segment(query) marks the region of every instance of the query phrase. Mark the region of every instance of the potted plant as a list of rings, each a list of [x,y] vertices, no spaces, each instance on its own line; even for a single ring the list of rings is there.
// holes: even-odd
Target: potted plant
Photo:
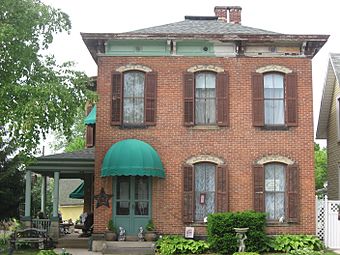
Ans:
[[[107,231],[105,233],[105,240],[108,241],[113,241],[117,240],[116,228],[114,224],[112,219],[111,218],[108,222],[107,227]]]
[[[152,220],[150,219],[147,225],[146,224],[145,240],[148,241],[155,241],[157,238],[157,234],[155,230],[155,226]]]

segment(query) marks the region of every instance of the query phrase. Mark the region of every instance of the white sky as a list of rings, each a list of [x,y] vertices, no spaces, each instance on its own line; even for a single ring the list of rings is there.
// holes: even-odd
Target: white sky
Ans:
[[[262,0],[181,0],[173,0],[169,1],[159,0],[126,0],[122,1],[112,0],[42,0],[47,4],[60,9],[69,15],[72,23],[71,35],[58,35],[51,49],[58,61],[75,61],[79,70],[84,71],[90,76],[97,75],[96,65],[81,38],[80,32],[90,32],[97,33],[106,32],[110,33],[125,32],[184,20],[184,15],[191,15],[214,16],[214,6],[227,6],[237,5],[242,7],[242,25],[288,34],[326,34],[330,35],[328,42],[313,59],[314,119],[314,129],[316,129],[323,86],[325,78],[329,52],[340,52],[340,25],[338,17],[340,4],[338,0]],[[322,145],[326,143],[319,141]]]

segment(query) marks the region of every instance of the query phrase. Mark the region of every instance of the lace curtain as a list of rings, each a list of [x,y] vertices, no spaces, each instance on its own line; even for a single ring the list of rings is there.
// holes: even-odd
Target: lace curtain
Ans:
[[[145,78],[144,73],[140,72],[129,72],[124,74],[124,99],[123,106],[124,124],[142,124],[144,121],[144,84]]]
[[[209,214],[214,213],[215,207],[215,165],[207,163],[201,163],[195,165],[195,221],[203,221],[205,217]],[[200,200],[202,199],[202,194],[204,197],[204,201]]]
[[[265,167],[265,206],[267,215],[267,219],[272,220],[278,220],[285,215],[285,181],[286,183],[285,176],[285,167],[280,164],[267,164]]]

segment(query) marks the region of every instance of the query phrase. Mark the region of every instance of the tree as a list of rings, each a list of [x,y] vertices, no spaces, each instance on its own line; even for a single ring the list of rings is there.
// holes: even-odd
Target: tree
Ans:
[[[21,160],[18,154],[14,156],[12,155],[15,153],[15,149],[8,145],[4,143],[0,143],[0,207],[0,220],[6,219],[12,217],[19,217],[19,205],[23,198],[24,183],[23,178],[23,171],[20,170]]]
[[[39,0],[1,0],[0,5],[0,98],[0,126],[4,126],[8,137],[11,137],[11,145],[28,155],[33,153],[39,143],[42,135],[43,137],[53,129],[67,135],[71,133],[71,128],[79,107],[91,98],[91,94],[86,88],[88,77],[83,73],[73,69],[73,64],[69,62],[58,65],[54,57],[47,55],[46,51],[57,33],[65,31],[70,32],[71,24],[68,15],[43,3]],[[0,133],[1,140],[6,134]]]
[[[327,153],[326,148],[320,148],[320,145],[314,142],[315,167],[315,183],[316,189],[320,189],[323,188],[324,183],[327,181]]]

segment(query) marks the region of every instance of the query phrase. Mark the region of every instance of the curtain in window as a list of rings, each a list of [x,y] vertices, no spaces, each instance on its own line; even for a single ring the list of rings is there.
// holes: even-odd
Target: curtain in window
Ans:
[[[286,183],[285,176],[285,167],[280,164],[267,164],[265,167],[265,210],[268,215],[266,216],[270,220],[277,220],[281,217],[285,215],[285,181]]]
[[[264,99],[265,125],[284,125],[284,76],[280,74],[265,74],[264,77]]]
[[[144,121],[144,84],[145,78],[144,73],[140,72],[129,72],[124,74],[124,91],[123,114],[124,116],[122,121],[126,124],[142,124]]]
[[[195,79],[195,120],[196,124],[212,124],[216,123],[216,75],[212,73],[197,73]]]
[[[209,214],[214,213],[215,209],[215,165],[207,163],[195,164],[195,221],[203,221],[205,217]],[[201,200],[204,195],[204,201]]]

